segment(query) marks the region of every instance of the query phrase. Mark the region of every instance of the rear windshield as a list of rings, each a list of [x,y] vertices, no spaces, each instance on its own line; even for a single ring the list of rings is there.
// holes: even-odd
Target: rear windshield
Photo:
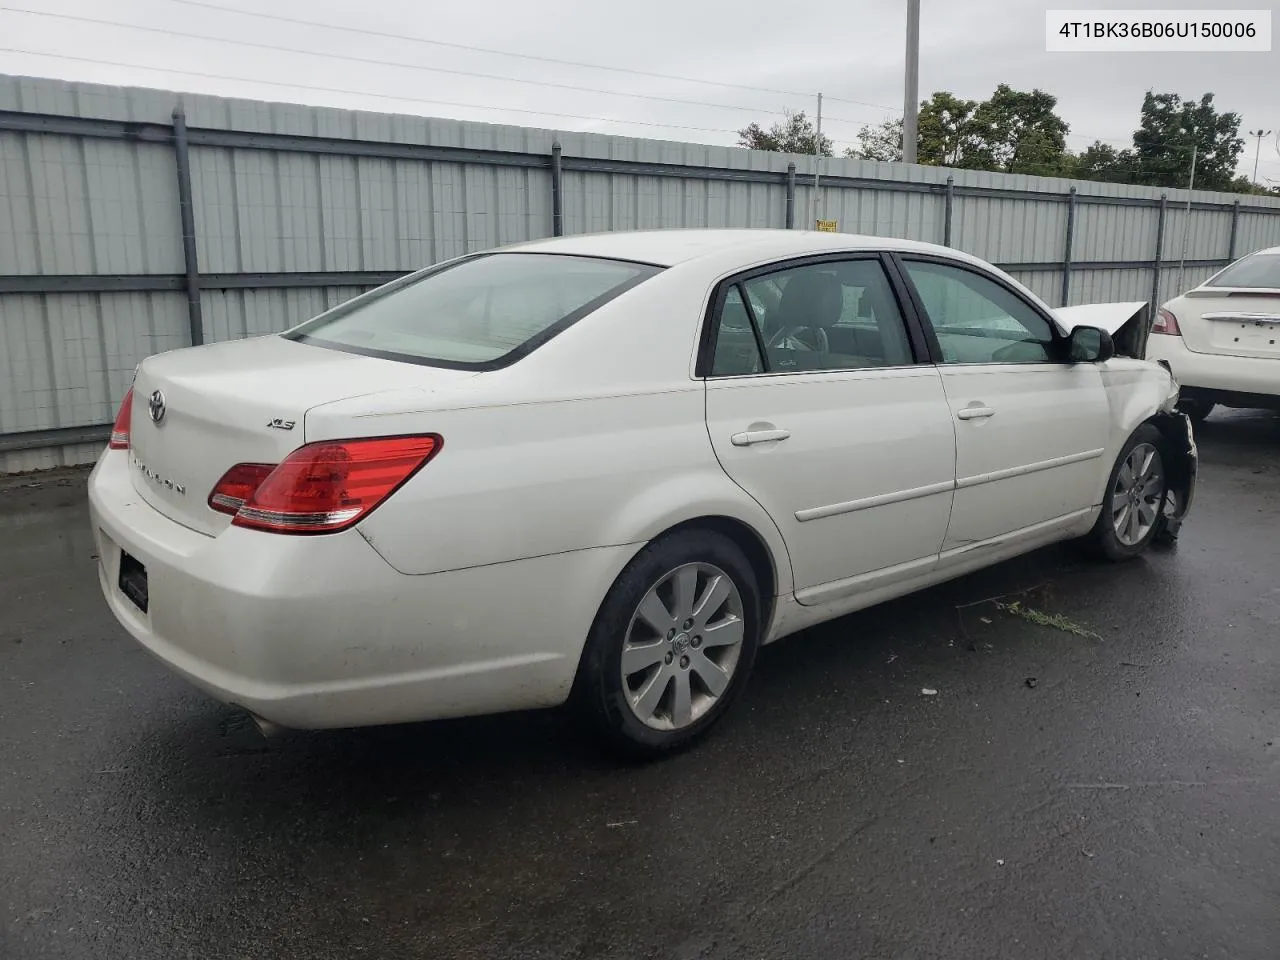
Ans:
[[[488,369],[514,361],[619,294],[660,271],[658,267],[634,262],[550,254],[496,253],[460,260],[308,322],[286,333],[286,337],[317,345],[373,356],[468,369]]]
[[[1280,288],[1280,254],[1255,254],[1237,261],[1208,282],[1206,286],[1248,288]]]

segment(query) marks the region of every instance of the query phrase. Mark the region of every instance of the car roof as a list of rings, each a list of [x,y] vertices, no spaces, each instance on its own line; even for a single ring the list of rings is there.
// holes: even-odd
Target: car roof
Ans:
[[[631,260],[666,267],[733,250],[742,250],[745,261],[845,251],[888,250],[940,253],[963,260],[975,259],[952,248],[916,241],[862,235],[779,229],[694,229],[690,228],[587,234],[525,242],[504,248],[510,250]]]

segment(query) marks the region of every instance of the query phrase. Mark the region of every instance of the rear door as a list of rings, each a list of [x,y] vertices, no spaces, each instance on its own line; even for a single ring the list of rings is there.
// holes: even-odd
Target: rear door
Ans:
[[[934,336],[943,386],[955,425],[957,441],[955,502],[943,552],[959,556],[985,542],[1011,534],[1032,536],[1053,525],[1070,523],[1101,500],[1100,474],[1110,431],[1109,404],[1098,365],[1066,363],[1065,343],[1043,312],[995,275],[947,258],[903,255],[900,260]]]
[[[923,354],[923,336],[911,334],[880,257],[872,254],[780,264],[724,282],[711,309],[702,371],[707,378],[707,426],[714,450],[729,476],[765,507],[780,528],[791,554],[798,601],[809,604],[835,599],[921,574],[934,567],[951,512],[956,437],[937,368],[915,359]]]

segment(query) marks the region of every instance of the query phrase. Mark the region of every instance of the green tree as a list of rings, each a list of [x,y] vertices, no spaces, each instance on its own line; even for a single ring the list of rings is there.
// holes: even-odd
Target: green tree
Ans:
[[[1234,113],[1219,113],[1213,105],[1214,94],[1206,92],[1199,101],[1185,100],[1175,94],[1148,92],[1142,104],[1140,128],[1133,134],[1134,158],[1137,169],[1136,181],[1150,186],[1185,187],[1188,182],[1193,144],[1197,150],[1195,187],[1210,190],[1231,190],[1236,177],[1236,168],[1245,143],[1239,136],[1240,117]]]
[[[917,129],[917,162],[925,165],[958,166],[960,159],[973,144],[969,125],[978,102],[962,100],[945,91],[939,91],[920,104]],[[899,118],[885,121],[877,125],[862,127],[858,135],[859,147],[846,150],[846,156],[885,161],[901,161],[902,154],[903,120]]]
[[[966,168],[1053,176],[1062,172],[1066,162],[1065,136],[1069,131],[1069,125],[1056,114],[1057,97],[1037,89],[1028,92],[1015,90],[1006,84],[1000,84],[991,97],[977,106],[967,127],[972,144],[960,159],[959,165]]]
[[[1135,166],[1133,153],[1129,150],[1119,150],[1115,147],[1100,141],[1096,141],[1078,155],[1070,155],[1066,167],[1066,174],[1077,179],[1118,183],[1132,183]]]
[[[878,125],[861,127],[857,136],[859,146],[846,148],[845,157],[882,161],[902,161],[903,119],[885,120]]]
[[[979,106],[977,101],[959,99],[948,91],[939,91],[921,103],[918,121],[918,138],[917,153],[919,162],[924,164],[955,167],[966,166],[965,161],[979,145],[974,126],[975,114]]]
[[[1061,176],[1071,164],[1064,145],[1068,126],[1055,112],[1057,98],[1038,90],[1022,93],[1002,83],[988,100],[981,102],[959,98],[949,91],[938,91],[921,103],[918,121],[917,160],[923,164],[984,170]],[[861,128],[858,148],[847,151],[847,155],[879,160],[901,159],[902,120],[895,120]]]
[[[819,143],[817,132],[813,124],[806,116],[805,111],[793,112],[785,109],[785,121],[775,123],[767,130],[754,122],[738,131],[739,145],[751,149],[807,155],[813,155]],[[823,134],[821,140],[821,156],[832,156],[832,140]]]

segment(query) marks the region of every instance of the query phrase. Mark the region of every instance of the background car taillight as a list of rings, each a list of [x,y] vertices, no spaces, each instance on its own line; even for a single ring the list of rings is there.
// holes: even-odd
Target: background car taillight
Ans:
[[[126,394],[118,411],[109,439],[109,449],[116,450],[125,450],[130,448],[131,416],[133,393],[132,386]]]
[[[218,481],[208,499],[208,504],[213,510],[234,516],[276,467],[276,464],[241,463],[232,467]]]
[[[1169,311],[1163,308],[1159,308],[1155,319],[1151,329],[1151,333],[1179,336],[1181,335],[1176,317]]]
[[[442,440],[438,435],[424,435],[317,442],[300,447],[249,489],[261,464],[241,464],[229,471],[210,496],[210,507],[226,510],[237,497],[244,497],[231,522],[236,526],[281,533],[329,533],[346,529],[365,517],[428,462],[441,448]],[[213,499],[221,492],[225,498],[225,507],[216,506]]]

